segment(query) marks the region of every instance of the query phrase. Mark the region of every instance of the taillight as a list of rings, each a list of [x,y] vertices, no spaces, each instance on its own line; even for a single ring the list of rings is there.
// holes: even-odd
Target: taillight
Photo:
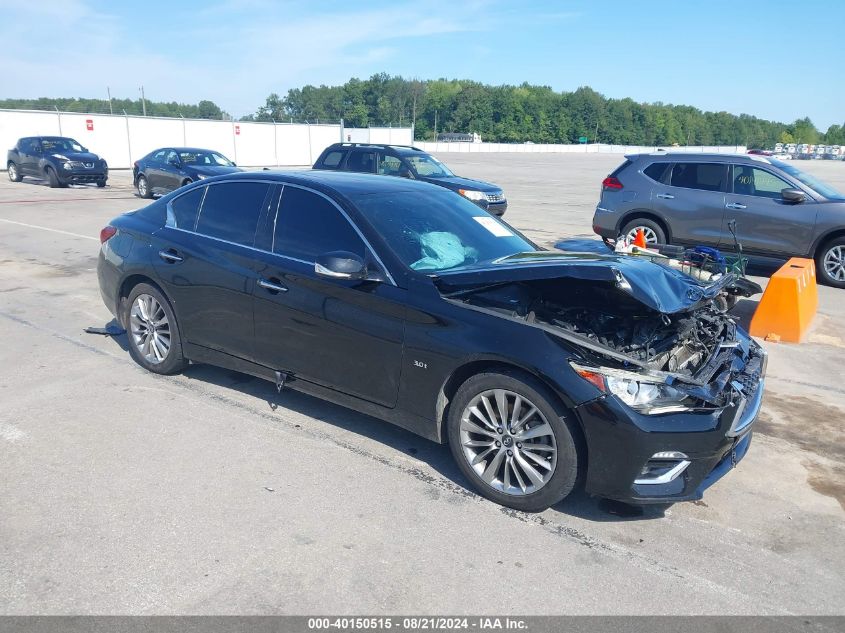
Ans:
[[[100,242],[104,243],[116,234],[117,230],[115,227],[107,226],[100,230]]]
[[[603,180],[602,185],[603,190],[619,190],[623,189],[623,184],[619,180],[619,179],[613,176],[608,176]]]

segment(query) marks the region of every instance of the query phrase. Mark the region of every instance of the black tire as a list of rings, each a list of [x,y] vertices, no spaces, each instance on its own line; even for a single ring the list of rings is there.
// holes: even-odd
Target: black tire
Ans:
[[[50,188],[57,188],[62,187],[62,183],[61,183],[55,170],[52,167],[48,166],[45,168],[45,172]]]
[[[602,241],[607,248],[612,251],[615,251],[616,240],[610,238],[602,237]]]
[[[147,180],[145,175],[140,174],[136,181],[136,186],[139,196],[146,199],[152,198],[152,191]]]
[[[817,279],[822,283],[838,288],[845,289],[845,235],[829,241],[822,246],[818,251],[815,258],[817,273]]]
[[[8,172],[9,178],[11,182],[21,182],[22,178],[17,166],[13,161],[9,161],[7,165]]]
[[[131,356],[140,366],[154,373],[167,375],[177,373],[188,364],[182,353],[180,330],[173,310],[169,301],[156,287],[142,282],[134,287],[127,298],[121,305],[121,321],[127,330],[128,348]],[[132,318],[133,306],[138,298],[143,295],[152,297],[163,310],[168,322],[169,348],[163,359],[157,362],[152,362],[144,355],[139,347],[138,337],[143,337],[143,330],[134,326]]]
[[[667,244],[665,230],[656,222],[648,218],[637,218],[626,223],[622,229],[620,234],[627,236],[631,231],[641,227],[645,230],[646,234],[650,231],[656,236],[656,240],[646,238],[647,243]]]
[[[536,379],[525,373],[504,369],[496,372],[477,374],[463,383],[450,404],[447,425],[448,440],[453,457],[461,471],[473,484],[479,494],[501,505],[528,512],[542,511],[564,499],[573,489],[578,481],[583,457],[579,433],[571,425],[569,418],[545,386]],[[464,455],[461,439],[461,421],[464,410],[475,397],[491,389],[503,389],[514,393],[533,403],[551,427],[557,451],[557,458],[550,478],[536,492],[520,495],[506,493],[487,484],[468,462],[468,457]]]
[[[99,188],[103,188],[107,185],[106,180],[98,180],[96,183],[97,187]]]

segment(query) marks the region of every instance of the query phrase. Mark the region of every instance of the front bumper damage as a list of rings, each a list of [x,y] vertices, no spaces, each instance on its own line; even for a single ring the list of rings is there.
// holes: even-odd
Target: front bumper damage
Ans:
[[[659,415],[644,415],[627,406],[613,396],[605,396],[576,408],[589,448],[589,460],[586,479],[586,491],[592,495],[635,504],[666,503],[700,499],[704,491],[730,471],[746,454],[750,444],[754,423],[760,411],[765,383],[766,356],[761,347],[743,333],[747,351],[741,368],[733,373],[728,388],[732,393],[730,404],[713,410]],[[648,472],[656,465],[663,468],[656,471],[669,477],[652,476],[649,481]]]

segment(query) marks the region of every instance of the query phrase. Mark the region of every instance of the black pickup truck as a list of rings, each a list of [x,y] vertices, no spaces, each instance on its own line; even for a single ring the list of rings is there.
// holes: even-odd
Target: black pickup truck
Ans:
[[[108,167],[106,161],[88,150],[72,138],[50,136],[20,138],[13,149],[8,150],[7,165],[9,179],[14,182],[19,182],[27,176],[48,180],[50,187],[64,187],[70,184],[94,183],[99,187],[105,187],[108,177]]]

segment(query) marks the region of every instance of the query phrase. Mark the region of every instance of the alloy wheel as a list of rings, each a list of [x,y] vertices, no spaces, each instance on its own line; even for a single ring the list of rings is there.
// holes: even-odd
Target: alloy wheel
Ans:
[[[831,248],[825,253],[823,261],[824,269],[828,277],[836,281],[845,281],[845,246],[838,245]]]
[[[485,484],[500,492],[517,496],[523,496],[536,492],[549,482],[555,471],[557,452],[556,440],[551,426],[536,405],[520,394],[502,389],[492,389],[480,393],[469,402],[462,413],[460,425],[460,437],[461,451],[468,464]]]
[[[644,236],[646,243],[651,243],[655,244],[658,243],[657,235],[654,230],[647,226],[638,226],[631,229],[626,236],[629,242],[633,242],[636,237],[639,230],[643,231]]]
[[[147,180],[143,177],[139,177],[137,185],[139,194],[141,197],[145,197],[147,194]]]
[[[152,364],[158,364],[164,361],[170,352],[171,342],[170,324],[163,307],[155,298],[147,294],[140,294],[134,301],[130,314],[130,327],[132,342],[146,361]]]
[[[18,181],[17,180],[17,171],[16,166],[13,162],[8,165],[8,175],[10,180],[14,182]]]

